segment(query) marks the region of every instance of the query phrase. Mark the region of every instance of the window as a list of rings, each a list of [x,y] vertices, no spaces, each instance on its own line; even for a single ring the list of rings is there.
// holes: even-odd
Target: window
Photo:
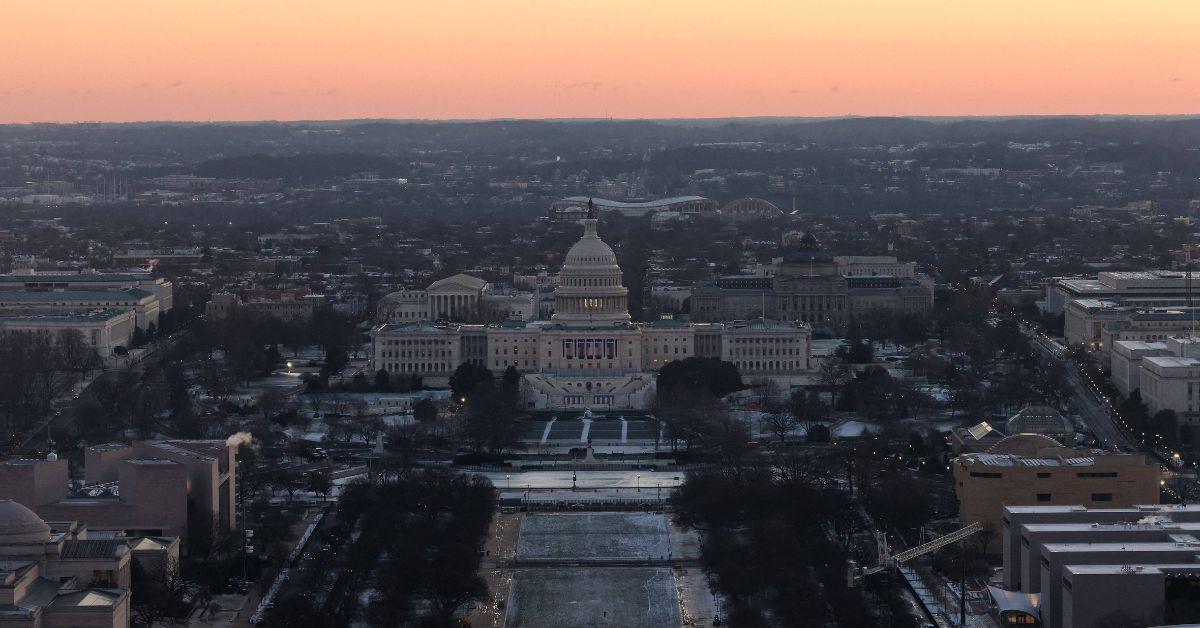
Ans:
[[[1051,494],[1047,493],[1040,493],[1036,495],[1037,502],[1047,502],[1051,501]]]
[[[1093,502],[1112,502],[1112,493],[1094,493],[1090,496]]]
[[[998,479],[1003,477],[1003,473],[989,472],[974,472],[969,472],[971,477],[985,478]]]
[[[1042,479],[1050,478],[1052,475],[1048,472],[1038,472],[1037,474],[1037,478]]]
[[[1118,472],[1079,472],[1076,477],[1083,478],[1113,478],[1118,477]]]

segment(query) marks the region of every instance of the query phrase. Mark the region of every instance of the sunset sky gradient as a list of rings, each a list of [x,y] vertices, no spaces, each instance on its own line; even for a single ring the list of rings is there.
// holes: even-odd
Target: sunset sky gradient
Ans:
[[[659,0],[5,0],[0,7],[0,122],[393,118],[491,118],[803,116],[880,115],[1187,114],[1200,111],[1200,1],[1018,0],[849,0],[739,1]]]

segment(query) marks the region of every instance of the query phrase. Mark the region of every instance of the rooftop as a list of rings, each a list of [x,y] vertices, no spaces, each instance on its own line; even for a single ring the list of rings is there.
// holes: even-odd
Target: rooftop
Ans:
[[[1186,573],[1190,575],[1200,573],[1200,565],[1189,563],[1168,563],[1164,564],[1115,564],[1093,565],[1067,565],[1064,569],[1064,574],[1081,575],[1100,575],[1133,574],[1139,573],[1146,574],[1171,573],[1181,574]]]
[[[149,292],[137,289],[123,289],[119,290],[71,290],[44,292],[32,291],[0,291],[0,303],[33,303],[43,302],[106,301],[116,301],[135,302],[153,295]]]
[[[1115,553],[1136,552],[1165,552],[1169,553],[1188,552],[1194,552],[1200,555],[1200,541],[1191,536],[1192,541],[1184,542],[1116,542],[1088,543],[1048,543],[1043,545],[1043,552],[1049,553],[1064,552]]]
[[[803,329],[808,326],[801,323],[792,323],[794,322],[760,318],[747,321],[734,322],[726,325],[726,330],[734,332],[743,331],[794,331],[798,329]]]
[[[90,282],[96,283],[146,281],[154,279],[153,275],[146,273],[48,273],[44,274],[8,274],[0,275],[0,283],[65,282],[81,283]]]
[[[1095,457],[1053,458],[1024,457],[1007,454],[976,453],[978,454],[963,454],[960,458],[986,466],[1009,467],[1021,466],[1026,467],[1090,466],[1094,466],[1095,462]]]
[[[101,322],[128,315],[128,311],[116,308],[98,308],[100,309],[67,311],[53,310],[23,309],[0,311],[0,324],[5,323],[15,324],[26,323],[78,323]]]
[[[50,605],[54,607],[63,607],[114,606],[129,593],[121,590],[97,589],[88,589],[59,596]]]
[[[1033,405],[1025,408],[1009,419],[1006,425],[1005,431],[1010,434],[1029,433],[1052,435],[1073,434],[1075,431],[1072,422],[1055,409],[1044,405]]]
[[[62,559],[83,559],[116,558],[121,556],[128,551],[128,545],[124,540],[112,539],[105,540],[70,540],[64,542],[61,555]]]
[[[1163,368],[1183,368],[1200,366],[1200,360],[1195,358],[1171,356],[1148,356],[1143,358],[1143,362]]]
[[[677,203],[709,200],[704,197],[698,196],[680,196],[644,201],[627,202],[582,196],[571,196],[561,200],[574,203],[586,204],[590,201],[599,208],[626,209],[646,209],[662,207]]]

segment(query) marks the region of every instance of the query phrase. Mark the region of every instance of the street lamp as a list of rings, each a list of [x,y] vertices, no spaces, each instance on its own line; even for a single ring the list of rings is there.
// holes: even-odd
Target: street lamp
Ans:
[[[641,476],[640,474],[636,474],[637,484],[637,492],[640,492],[640,480]]]
[[[507,474],[506,475],[506,490],[511,490],[511,475]]]

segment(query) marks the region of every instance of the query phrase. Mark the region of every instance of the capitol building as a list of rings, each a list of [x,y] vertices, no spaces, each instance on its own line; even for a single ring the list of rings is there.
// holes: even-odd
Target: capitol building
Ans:
[[[811,328],[803,323],[759,318],[747,321],[695,323],[666,319],[644,323],[633,322],[628,311],[628,290],[622,283],[622,272],[614,251],[599,237],[594,209],[582,221],[584,232],[565,257],[554,294],[554,312],[549,320],[511,319],[499,324],[398,321],[382,323],[372,331],[371,369],[385,371],[393,378],[420,376],[427,385],[443,385],[461,363],[480,364],[499,374],[511,366],[523,374],[522,391],[530,409],[644,409],[654,400],[655,372],[669,362],[695,356],[718,358],[735,364],[745,381],[772,379],[785,384],[811,369]],[[471,292],[482,288],[466,279],[458,280],[469,304]]]

